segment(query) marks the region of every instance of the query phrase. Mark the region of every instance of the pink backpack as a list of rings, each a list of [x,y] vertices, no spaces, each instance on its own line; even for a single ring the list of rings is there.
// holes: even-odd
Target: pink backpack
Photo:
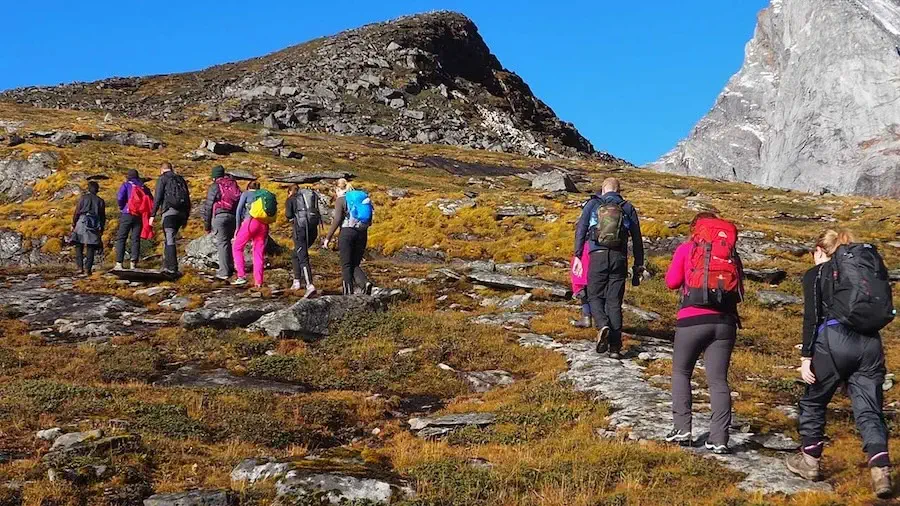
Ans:
[[[241,196],[241,190],[234,179],[228,176],[219,178],[216,182],[220,195],[220,199],[214,203],[213,210],[214,214],[221,210],[234,213]]]

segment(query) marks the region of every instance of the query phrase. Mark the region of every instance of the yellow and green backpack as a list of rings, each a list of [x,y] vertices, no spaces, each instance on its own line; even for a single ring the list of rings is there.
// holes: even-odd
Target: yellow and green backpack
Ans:
[[[261,189],[255,190],[255,199],[250,207],[249,214],[252,218],[263,222],[267,224],[271,224],[276,220],[277,212],[277,201],[275,195],[267,190]]]

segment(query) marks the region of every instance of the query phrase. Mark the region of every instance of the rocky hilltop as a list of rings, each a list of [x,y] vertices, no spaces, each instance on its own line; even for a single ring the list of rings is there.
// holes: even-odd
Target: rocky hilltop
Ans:
[[[900,68],[900,0],[772,0],[771,5],[760,13],[754,37],[747,46],[744,65],[728,83],[708,115],[698,123],[688,138],[650,167],[657,170],[817,192],[825,190],[837,193],[900,197],[900,88],[896,79]]]
[[[32,87],[0,92],[0,99],[47,108],[99,110],[132,117],[179,120],[198,114],[219,121],[261,123],[267,128],[379,137],[396,141],[455,145],[541,157],[552,157],[595,154],[593,146],[569,123],[561,121],[547,105],[537,98],[519,76],[503,67],[481,37],[475,24],[465,16],[450,12],[433,12],[366,26],[294,46],[267,56],[184,74],[132,78],[114,78],[92,83],[76,83],[52,87]]]

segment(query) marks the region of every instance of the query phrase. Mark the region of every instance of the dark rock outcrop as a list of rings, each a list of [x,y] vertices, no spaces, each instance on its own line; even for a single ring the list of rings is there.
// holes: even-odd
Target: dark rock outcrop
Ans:
[[[59,158],[54,152],[37,152],[30,155],[27,159],[9,158],[0,161],[0,200],[15,200],[26,199],[31,196],[34,183],[50,176],[55,172]]]
[[[297,337],[316,338],[329,335],[331,326],[345,317],[352,314],[383,311],[384,303],[377,298],[364,295],[355,295],[351,296],[326,296],[314,299],[307,299],[299,301],[292,306],[278,311],[270,312],[259,318],[249,329],[263,332],[272,337],[278,338],[289,337]]]
[[[534,290],[543,290],[555,297],[565,298],[570,295],[570,290],[564,286],[539,279],[507,275],[494,272],[474,271],[467,275],[470,280],[484,285],[502,289],[515,290],[519,289]]]

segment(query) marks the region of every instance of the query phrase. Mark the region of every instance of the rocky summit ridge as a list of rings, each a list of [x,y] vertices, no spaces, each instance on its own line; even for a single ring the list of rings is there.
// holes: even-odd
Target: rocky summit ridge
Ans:
[[[900,89],[896,77],[900,68],[900,0],[773,0],[760,14],[753,39],[748,43],[743,67],[731,78],[710,112],[694,127],[689,136],[650,167],[657,170],[808,191],[900,197]]]
[[[560,120],[518,75],[504,68],[492,53],[471,20],[458,13],[441,11],[403,17],[317,39],[262,57],[183,74],[107,79],[92,83],[75,83],[50,87],[30,87],[0,92],[0,99],[47,108],[100,110],[132,117],[179,120],[198,114],[215,121],[261,123],[267,128],[377,137],[395,141],[454,145],[547,158],[596,154],[592,145],[572,124]]]

